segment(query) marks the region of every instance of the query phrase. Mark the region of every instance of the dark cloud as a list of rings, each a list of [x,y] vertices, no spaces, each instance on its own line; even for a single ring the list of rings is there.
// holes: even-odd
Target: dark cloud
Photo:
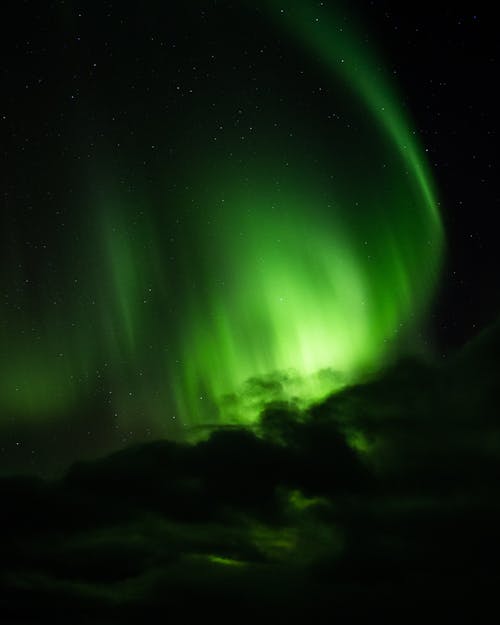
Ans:
[[[414,361],[401,362],[378,378],[335,395],[305,413],[286,403],[269,404],[254,431],[236,428],[219,429],[195,445],[161,441],[137,445],[97,460],[76,463],[60,479],[13,477],[0,479],[2,510],[1,553],[2,623],[137,623],[181,614],[186,622],[202,619],[244,623],[260,618],[288,622],[362,622],[375,616],[386,622],[476,622],[493,604],[498,576],[500,509],[498,494],[500,435],[499,401],[494,381],[497,329],[469,345],[446,365],[436,366]],[[467,380],[475,380],[470,397],[464,388]]]

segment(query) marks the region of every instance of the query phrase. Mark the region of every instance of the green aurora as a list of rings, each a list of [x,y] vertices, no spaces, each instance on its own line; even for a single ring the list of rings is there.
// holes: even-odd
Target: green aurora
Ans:
[[[305,119],[293,137],[254,135],[244,142],[237,127],[225,139],[230,158],[224,156],[216,143],[201,139],[195,153],[180,158],[186,184],[169,193],[164,180],[157,180],[162,191],[152,197],[138,188],[126,194],[103,164],[78,227],[81,234],[79,248],[61,250],[61,263],[71,268],[64,284],[53,285],[46,275],[44,293],[35,313],[16,315],[5,308],[2,341],[4,352],[0,365],[0,407],[3,413],[27,420],[64,417],[81,404],[101,398],[125,428],[141,421],[163,435],[183,437],[187,428],[218,423],[252,423],[265,402],[284,399],[305,406],[385,365],[403,344],[414,341],[421,328],[437,282],[443,246],[443,232],[431,176],[415,132],[389,76],[370,46],[329,10],[298,2],[284,12],[272,1],[265,19],[275,23],[305,58],[304,65],[321,76],[334,114],[329,124]],[[270,124],[276,117],[273,98],[263,94],[261,105]],[[291,92],[271,76],[280,98],[291,99]],[[23,282],[22,268],[12,272],[12,281]],[[213,123],[215,113],[206,110],[206,123]],[[22,266],[22,259],[13,258],[12,267]],[[52,305],[60,292],[63,306]],[[219,98],[232,99],[224,88]]]

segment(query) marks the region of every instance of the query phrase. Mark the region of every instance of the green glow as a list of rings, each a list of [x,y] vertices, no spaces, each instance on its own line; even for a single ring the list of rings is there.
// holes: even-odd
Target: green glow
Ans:
[[[77,406],[79,400],[92,389],[94,381],[90,371],[92,360],[92,350],[82,340],[84,336],[75,336],[73,341],[68,341],[66,336],[61,336],[56,330],[53,319],[28,319],[21,315],[20,319],[8,319],[4,326],[7,330],[1,337],[3,357],[0,363],[0,409],[5,417],[20,416],[35,420],[61,417],[67,410]]]
[[[241,561],[228,558],[214,555],[210,555],[206,558],[212,563],[224,566],[235,567],[242,567],[246,566],[246,563]]]
[[[341,553],[345,544],[343,533],[337,526],[324,524],[314,516],[314,510],[321,500],[310,500],[306,502],[306,498],[296,492],[290,495],[289,500],[291,507],[291,525],[279,528],[256,524],[251,527],[251,541],[261,554],[270,561],[294,563],[310,561],[317,557],[324,557],[328,554],[337,555]]]
[[[361,454],[367,454],[373,450],[373,445],[363,432],[359,431],[351,430],[353,431],[348,430],[345,434],[346,434],[346,439],[349,445],[355,450]]]
[[[289,502],[293,509],[300,511],[308,510],[309,508],[313,508],[318,505],[328,503],[324,498],[317,497],[311,498],[304,496],[300,491],[296,490],[290,492],[289,497]]]
[[[287,527],[278,529],[274,529],[270,527],[256,524],[251,530],[251,539],[254,545],[267,557],[271,560],[278,560],[286,558],[297,549],[299,538],[299,530],[294,527]]]
[[[370,115],[363,119],[353,112],[353,124],[357,126],[356,145],[350,145],[350,132],[338,131],[339,145],[318,147],[318,155],[328,161],[334,176],[315,171],[298,154],[283,168],[279,159],[239,170],[224,166],[226,182],[206,186],[200,201],[215,222],[203,225],[205,259],[210,259],[200,276],[209,296],[194,298],[182,333],[181,360],[189,363],[175,392],[180,409],[203,422],[205,397],[221,406],[224,420],[253,421],[264,401],[297,398],[300,405],[306,405],[359,378],[366,370],[383,364],[399,341],[399,333],[408,336],[418,326],[432,296],[440,262],[443,234],[432,182],[422,151],[394,91],[375,62],[371,50],[364,50],[357,37],[326,14],[320,18],[312,3],[299,2],[276,14],[326,66],[337,89],[345,85]],[[261,145],[261,153],[268,158],[272,147]],[[353,99],[352,110],[358,111],[359,103]]]
[[[30,419],[61,415],[100,394],[123,427],[151,425],[159,435],[186,436],[185,427],[226,422],[253,423],[264,403],[282,399],[305,406],[381,367],[418,332],[433,294],[442,255],[443,233],[431,177],[412,126],[375,54],[328,9],[306,2],[288,3],[283,13],[277,2],[269,1],[269,17],[304,50],[306,70],[323,70],[329,105],[337,121],[296,119],[294,101],[290,101],[290,119],[284,119],[272,97],[260,96],[261,126],[294,129],[272,137],[261,131],[245,144],[237,127],[229,132],[227,153],[204,141],[180,163],[185,175],[185,186],[157,178],[155,196],[137,184],[129,193],[113,181],[104,161],[98,191],[91,195],[85,215],[75,226],[81,243],[67,249],[61,263],[68,266],[66,283],[57,286],[65,297],[39,296],[44,308],[37,318],[4,316],[3,344],[6,348],[0,364],[0,407],[4,413]],[[272,81],[278,100],[287,100],[292,92],[276,76]],[[203,121],[207,127],[216,122],[210,110]]]

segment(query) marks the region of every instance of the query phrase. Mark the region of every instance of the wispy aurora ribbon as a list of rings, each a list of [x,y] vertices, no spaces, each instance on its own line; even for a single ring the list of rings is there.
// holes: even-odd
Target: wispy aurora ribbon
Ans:
[[[52,293],[53,274],[48,270],[39,310],[14,316],[4,309],[0,375],[0,407],[5,415],[35,419],[70,416],[78,406],[102,401],[123,427],[150,426],[155,433],[182,437],[186,427],[224,422],[253,423],[264,403],[281,399],[306,405],[382,366],[402,345],[416,339],[435,291],[443,250],[443,231],[432,179],[419,141],[390,77],[371,48],[333,9],[310,2],[279,3],[269,0],[263,13],[252,13],[252,19],[274,29],[283,42],[270,45],[268,73],[260,77],[255,132],[243,142],[241,129],[227,120],[224,149],[204,136],[193,153],[176,163],[188,183],[164,191],[165,180],[155,177],[156,193],[126,192],[105,178],[127,178],[102,166],[100,191],[91,198],[89,209],[72,224],[81,242],[77,250],[69,245],[60,261],[67,279],[53,287],[65,304],[54,307]],[[222,112],[241,105],[236,95],[249,81],[243,67],[239,86],[215,79],[212,99],[220,104],[216,112],[209,105],[196,108],[200,129],[218,126]],[[324,96],[319,108],[309,91],[315,79],[321,80]],[[297,55],[310,78],[305,80],[293,73]],[[295,56],[286,73],[278,54]],[[23,275],[13,272],[13,282],[22,281]]]

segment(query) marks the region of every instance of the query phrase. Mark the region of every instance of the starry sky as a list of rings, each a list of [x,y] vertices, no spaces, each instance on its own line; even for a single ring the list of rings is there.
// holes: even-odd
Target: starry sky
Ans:
[[[478,570],[477,583],[487,593],[493,565],[480,555],[491,546],[500,512],[494,493],[500,435],[496,421],[500,298],[497,279],[500,256],[497,226],[498,42],[493,9],[486,3],[429,3],[302,1],[85,2],[28,0],[10,5],[2,20],[0,272],[0,496],[11,512],[4,519],[0,597],[12,623],[56,622],[51,605],[77,607],[81,623],[135,622],[158,611],[185,609],[193,593],[209,611],[224,603],[238,611],[247,600],[259,617],[292,613],[303,619],[325,612],[365,620],[367,603],[396,622],[412,622],[405,609],[420,592],[424,614],[441,599],[443,615],[457,587],[473,594],[468,570]],[[387,589],[396,585],[399,598],[387,614]],[[433,591],[425,583],[430,562]]]
[[[11,12],[5,39],[3,130],[1,429],[3,456],[21,467],[46,463],[36,446],[63,448],[61,463],[149,437],[196,438],[215,424],[253,423],[267,401],[286,400],[303,406],[385,367],[403,352],[443,358],[496,318],[498,295],[492,287],[497,252],[493,240],[495,97],[490,86],[496,60],[488,17],[445,6],[431,17],[425,7],[402,11],[387,3],[361,3],[349,11],[323,3],[295,3],[287,10],[272,1],[259,6],[196,2],[188,7],[113,5],[56,3],[46,12],[24,4]],[[66,458],[68,436],[76,458]]]

